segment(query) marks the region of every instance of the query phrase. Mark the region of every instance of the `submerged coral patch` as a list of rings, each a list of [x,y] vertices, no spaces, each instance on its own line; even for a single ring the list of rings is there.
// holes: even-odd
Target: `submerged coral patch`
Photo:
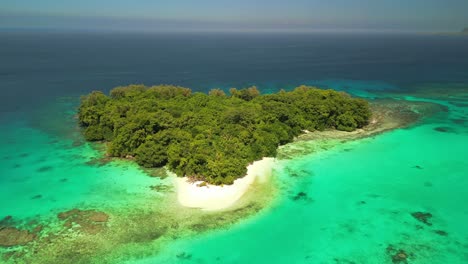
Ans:
[[[455,133],[455,130],[453,128],[449,127],[435,127],[434,130],[438,132],[447,133]]]
[[[433,232],[441,236],[448,236],[448,233],[446,231],[440,230],[436,230]]]
[[[392,245],[388,245],[386,249],[387,253],[390,257],[392,262],[397,264],[402,263],[408,263],[409,258],[411,254],[407,252],[403,249],[398,249],[396,248]]]
[[[467,120],[463,119],[451,119],[451,121],[455,124],[461,125],[465,124]]]
[[[39,194],[37,195],[36,195],[32,197],[30,198],[34,200],[35,200],[43,198],[41,197],[43,196]]]
[[[13,225],[13,217],[10,215],[5,216],[1,221],[0,219],[0,228],[9,226]]]
[[[96,234],[102,231],[107,227],[105,223],[109,220],[109,216],[106,213],[92,210],[88,210],[72,209],[72,210],[64,212],[59,213],[57,216],[59,219],[65,221],[64,227],[68,228],[72,228],[74,223],[80,225],[77,229],[85,233],[92,234]]]
[[[415,212],[410,214],[419,221],[429,226],[433,225],[432,224],[429,220],[432,218],[432,214],[427,212]]]
[[[0,246],[3,247],[10,247],[14,246],[23,245],[33,241],[36,237],[34,234],[26,230],[21,230],[14,227],[0,227]]]
[[[112,158],[108,157],[104,157],[100,158],[93,158],[87,162],[85,163],[90,166],[94,166],[101,167],[108,164],[111,160],[112,162]]]
[[[39,168],[38,167],[37,172],[43,173],[41,172],[46,172],[51,170],[54,168],[51,166],[43,166]]]
[[[179,259],[188,260],[192,258],[192,254],[186,253],[187,252],[183,252],[178,254],[175,256]]]
[[[294,201],[312,201],[312,199],[307,196],[309,195],[305,192],[301,191],[302,192],[299,192],[295,195],[290,198]]]
[[[172,190],[173,188],[172,186],[160,184],[161,185],[154,185],[150,186],[150,189],[155,191],[158,192],[168,192]]]

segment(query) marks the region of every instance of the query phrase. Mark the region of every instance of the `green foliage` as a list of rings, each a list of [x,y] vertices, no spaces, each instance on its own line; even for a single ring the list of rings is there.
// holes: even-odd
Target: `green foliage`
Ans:
[[[198,178],[213,184],[231,184],[236,178],[244,176],[248,164],[263,157],[275,156],[278,146],[289,143],[305,129],[310,131],[328,129],[351,131],[362,127],[367,124],[371,114],[368,104],[365,100],[352,98],[345,93],[303,86],[289,92],[282,90],[275,94],[261,95],[256,86],[239,90],[232,88],[228,97],[221,89],[210,90],[209,95],[202,93],[193,93],[188,88],[166,85],[147,87],[140,85],[114,88],[108,96],[96,91],[82,97],[78,113],[79,121],[84,130],[85,139],[92,141],[108,141],[108,154],[117,157],[134,156],[138,164],[145,167],[156,167],[167,166],[178,175]]]

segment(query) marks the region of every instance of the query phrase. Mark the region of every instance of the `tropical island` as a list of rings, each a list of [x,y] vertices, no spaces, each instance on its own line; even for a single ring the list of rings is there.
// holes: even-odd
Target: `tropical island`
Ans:
[[[371,112],[368,102],[362,99],[354,98],[343,92],[319,89],[314,87],[300,86],[291,91],[282,90],[274,94],[263,94],[255,87],[240,89],[231,88],[228,96],[222,89],[213,89],[207,94],[198,92],[194,93],[188,88],[166,85],[147,87],[142,84],[113,88],[108,96],[97,90],[83,97],[79,107],[78,116],[85,138],[90,141],[102,141],[107,143],[107,156],[134,158],[139,165],[149,168],[166,166],[179,177],[187,177],[193,180],[215,185],[231,184],[237,179],[246,175],[248,165],[265,157],[276,157],[278,146],[292,142],[294,138],[307,131],[331,129],[346,131],[352,131],[368,124]]]

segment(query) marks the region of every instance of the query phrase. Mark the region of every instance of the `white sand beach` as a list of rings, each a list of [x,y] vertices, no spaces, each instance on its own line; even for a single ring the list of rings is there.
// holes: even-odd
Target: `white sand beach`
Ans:
[[[275,158],[263,158],[262,160],[256,161],[247,167],[248,171],[246,176],[238,179],[234,181],[234,184],[221,186],[209,185],[201,187],[196,186],[202,182],[198,182],[190,183],[186,177],[180,177],[176,178],[176,184],[178,200],[181,205],[192,208],[199,208],[205,210],[219,210],[227,208],[231,206],[243,196],[249,189],[252,183],[256,180],[260,182],[266,182],[270,176]]]

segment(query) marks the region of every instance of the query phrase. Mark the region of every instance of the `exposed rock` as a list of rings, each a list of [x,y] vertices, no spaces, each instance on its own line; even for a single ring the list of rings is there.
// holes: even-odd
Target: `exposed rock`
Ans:
[[[26,230],[20,230],[16,228],[12,227],[2,227],[4,228],[0,228],[0,246],[4,247],[8,247],[22,245],[26,244],[34,240],[36,237],[35,235]]]
[[[423,212],[415,212],[410,214],[419,221],[429,226],[433,225],[429,221],[429,219],[432,218],[432,214],[431,213]]]

